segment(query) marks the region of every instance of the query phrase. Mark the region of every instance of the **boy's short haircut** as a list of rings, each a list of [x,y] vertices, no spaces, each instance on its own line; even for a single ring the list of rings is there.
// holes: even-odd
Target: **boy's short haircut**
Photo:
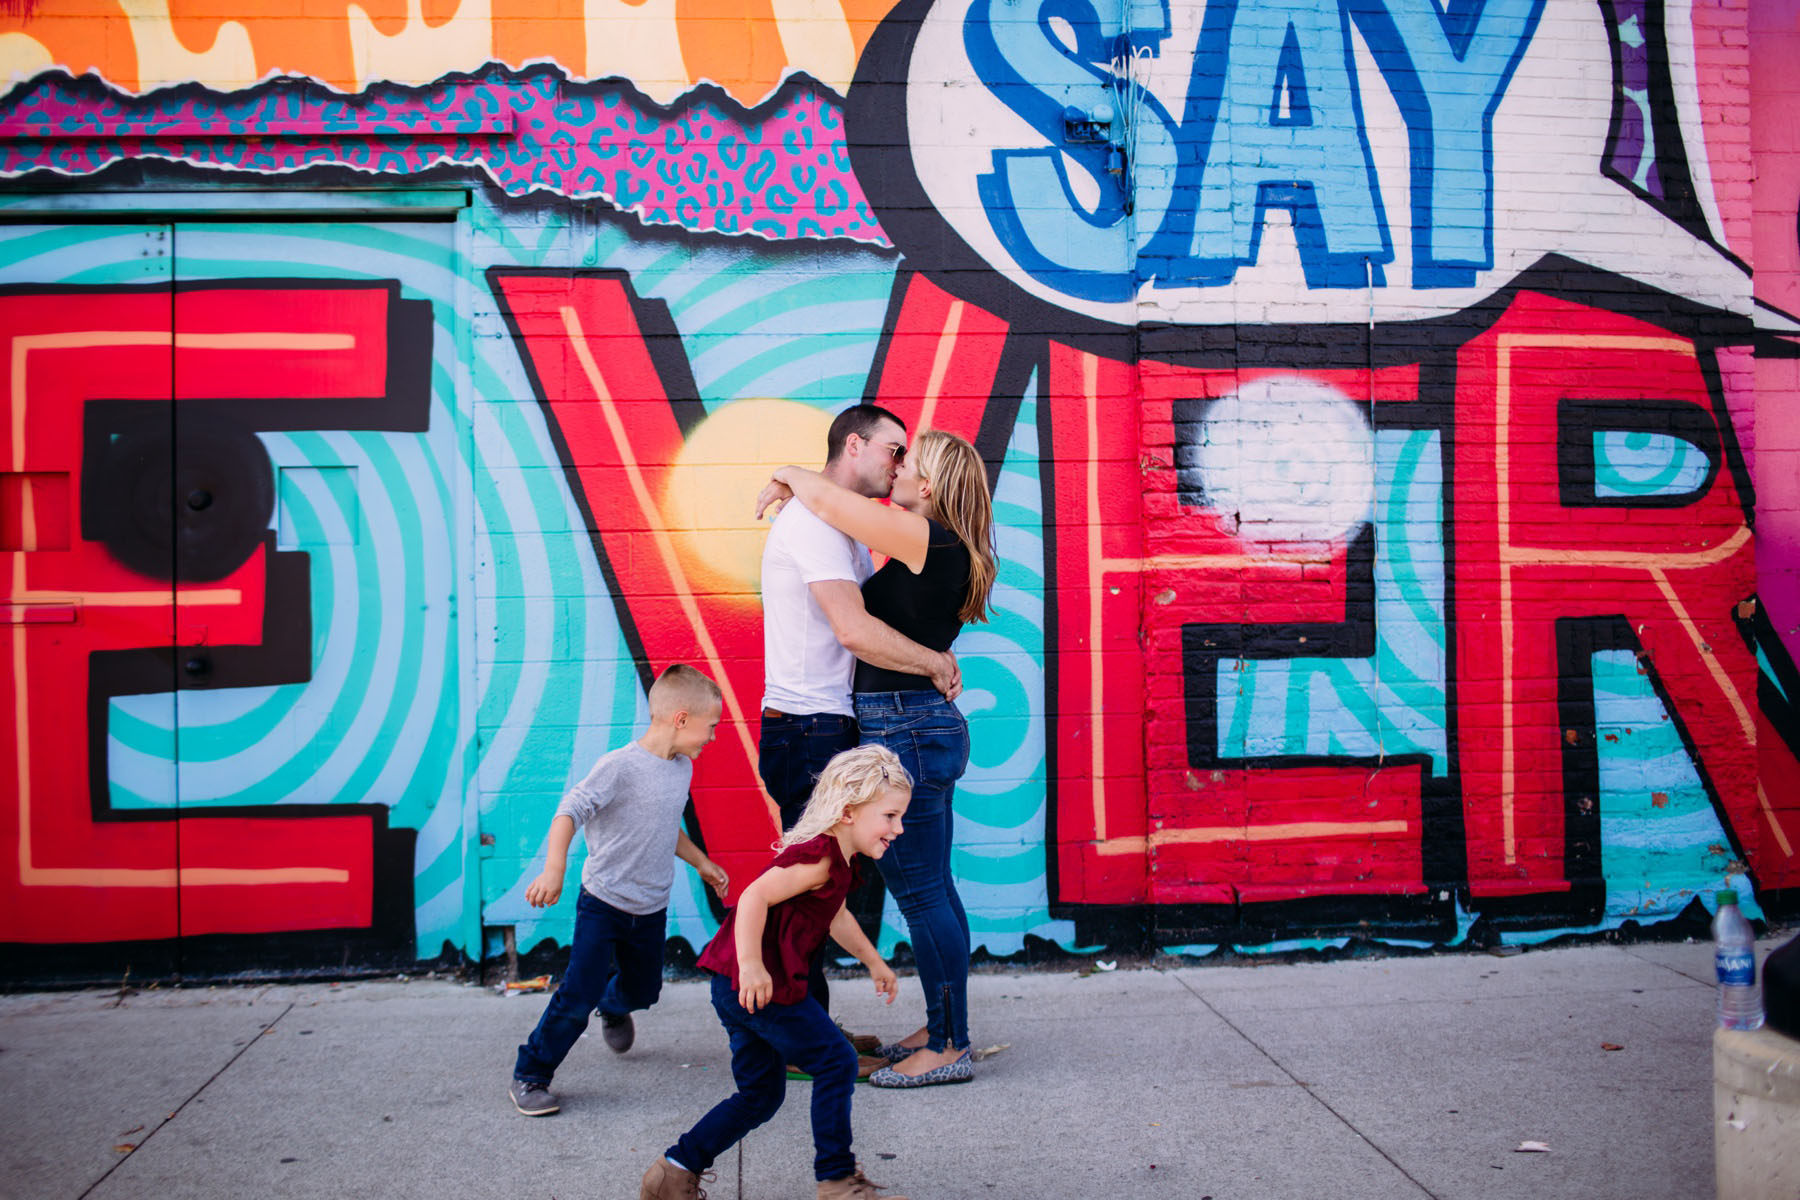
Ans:
[[[682,710],[696,712],[711,706],[722,706],[722,694],[717,684],[703,673],[689,665],[677,663],[668,667],[653,684],[649,692],[651,712]]]

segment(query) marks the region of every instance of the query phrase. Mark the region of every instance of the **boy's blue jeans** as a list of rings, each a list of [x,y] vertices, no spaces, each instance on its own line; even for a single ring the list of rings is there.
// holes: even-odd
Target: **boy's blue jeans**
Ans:
[[[721,1154],[755,1128],[768,1121],[781,1108],[786,1088],[786,1067],[791,1063],[813,1076],[811,1116],[815,1151],[815,1179],[823,1181],[845,1178],[856,1168],[851,1146],[851,1105],[856,1079],[857,1057],[846,1037],[811,995],[794,1004],[769,1004],[752,1014],[743,1009],[728,978],[712,977],[712,1003],[729,1036],[736,1093],[716,1106],[666,1151],[666,1156],[695,1174],[709,1169]]]
[[[864,743],[879,743],[894,752],[915,782],[901,833],[876,865],[905,920],[927,1009],[928,1049],[969,1048],[967,985],[971,946],[970,926],[951,871],[954,787],[969,763],[970,745],[967,721],[954,704],[935,691],[857,693],[855,703]]]
[[[526,1043],[519,1047],[513,1077],[548,1085],[564,1058],[588,1026],[590,1014],[597,1008],[606,1016],[620,1016],[652,1006],[660,996],[667,909],[641,916],[621,911],[582,889],[579,893],[569,967]]]

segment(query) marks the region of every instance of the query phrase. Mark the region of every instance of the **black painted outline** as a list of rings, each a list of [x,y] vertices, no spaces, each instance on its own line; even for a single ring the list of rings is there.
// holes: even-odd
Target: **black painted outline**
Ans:
[[[1660,212],[1748,275],[1751,266],[1726,246],[1708,224],[1700,202],[1674,102],[1675,90],[1666,32],[1666,7],[1663,0],[1643,0],[1645,53],[1648,69],[1646,82],[1650,105],[1649,149],[1653,152],[1653,165],[1663,183],[1664,195],[1659,197],[1641,187],[1612,164],[1623,129],[1626,106],[1624,67],[1617,0],[1599,0],[1608,39],[1613,74],[1611,115],[1599,172]]]
[[[1559,398],[1557,415],[1559,498],[1564,508],[1676,508],[1694,505],[1709,494],[1720,472],[1722,455],[1714,414],[1686,400],[1569,398]],[[1606,496],[1597,494],[1597,465],[1592,437],[1595,433],[1618,431],[1668,436],[1693,446],[1706,456],[1707,468],[1703,481],[1693,490],[1670,494]]]
[[[1800,758],[1800,670],[1789,655],[1764,606],[1757,602],[1750,616],[1737,618],[1738,631],[1752,657],[1760,655],[1769,665],[1772,676],[1758,669],[1759,707],[1790,751]]]

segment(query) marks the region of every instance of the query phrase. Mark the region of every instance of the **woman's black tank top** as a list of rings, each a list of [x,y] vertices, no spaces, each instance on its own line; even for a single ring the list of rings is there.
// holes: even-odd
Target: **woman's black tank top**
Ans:
[[[922,571],[915,576],[904,563],[892,559],[865,582],[862,591],[867,611],[911,639],[934,650],[948,650],[963,626],[959,614],[965,599],[971,567],[970,553],[953,531],[929,519],[928,553]],[[854,687],[855,692],[889,692],[933,689],[929,678],[875,667],[858,660],[855,666]]]

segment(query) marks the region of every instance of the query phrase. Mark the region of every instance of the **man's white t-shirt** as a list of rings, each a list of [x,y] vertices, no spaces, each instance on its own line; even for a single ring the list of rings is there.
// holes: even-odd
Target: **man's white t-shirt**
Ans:
[[[810,583],[845,579],[859,586],[874,572],[868,549],[811,513],[796,499],[789,499],[774,520],[764,547],[761,570],[764,638],[765,690],[761,705],[789,714],[854,713],[851,692],[854,658],[838,641],[824,613],[810,592]]]

